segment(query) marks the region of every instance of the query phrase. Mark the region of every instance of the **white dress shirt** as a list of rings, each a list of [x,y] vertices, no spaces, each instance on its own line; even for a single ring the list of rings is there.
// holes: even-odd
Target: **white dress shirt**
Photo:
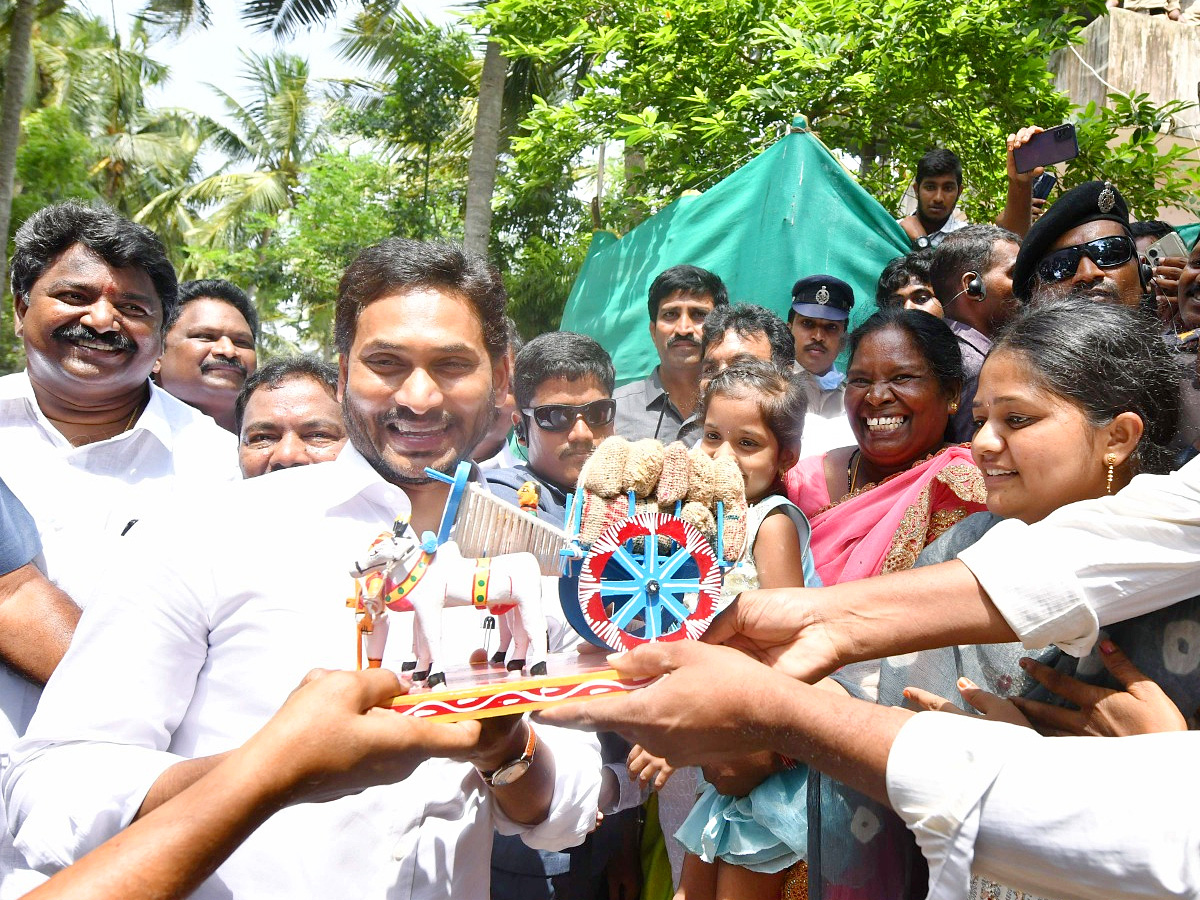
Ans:
[[[311,668],[355,668],[356,636],[353,611],[344,602],[354,591],[348,567],[409,503],[403,490],[382,480],[350,444],[334,462],[277,472],[225,488],[203,508],[135,528],[122,544],[126,554],[113,566],[120,578],[86,610],[70,650],[48,685],[25,738],[18,743],[3,787],[17,844],[31,866],[48,873],[72,862],[129,823],[158,775],[181,759],[211,755],[240,745],[266,721]],[[274,815],[195,893],[197,898],[487,898],[492,826],[541,848],[556,849],[579,843],[595,823],[601,765],[595,736],[537,726],[544,744],[555,752],[556,785],[548,819],[533,829],[515,825],[501,813],[476,770],[468,764],[431,758],[406,780],[329,803],[294,806]],[[411,648],[397,621],[389,638],[383,665],[395,669]]]
[[[44,544],[60,532],[95,534],[103,532],[119,534],[129,522],[181,503],[176,491],[191,484],[205,492],[213,484],[241,479],[237,457],[237,439],[207,416],[152,384],[148,404],[130,430],[106,440],[75,447],[48,421],[37,404],[26,372],[0,377],[0,432],[5,450],[0,457],[0,475],[33,515]],[[55,554],[47,548],[47,562],[53,567]]]
[[[1200,781],[1195,774],[1200,735],[1193,731],[1120,738],[1045,738],[1030,729],[958,715],[932,712],[915,715],[898,733],[887,762],[887,790],[892,805],[912,829],[930,866],[929,900],[960,900],[967,895],[971,873],[1038,895],[1066,900],[1118,900],[1153,897],[1200,898]]]
[[[0,476],[34,517],[44,550],[36,562],[46,575],[84,607],[98,579],[112,572],[109,545],[131,521],[176,505],[204,508],[186,497],[204,497],[214,485],[239,479],[236,438],[205,415],[151,384],[148,404],[130,430],[115,437],[76,448],[46,419],[36,401],[26,372],[0,377]],[[0,773],[6,766],[9,749],[27,725],[40,696],[39,688],[0,664]],[[0,830],[0,882],[7,882],[15,861],[7,829]],[[0,802],[0,824],[4,821],[4,806]]]
[[[1098,627],[1148,613],[1196,595],[1200,586],[1200,457],[1170,475],[1140,475],[1116,495],[1064,506],[1040,522],[1029,526],[1013,518],[996,524],[982,539],[959,555],[1026,647],[1037,648],[1053,643],[1076,657],[1088,654],[1098,637]]]

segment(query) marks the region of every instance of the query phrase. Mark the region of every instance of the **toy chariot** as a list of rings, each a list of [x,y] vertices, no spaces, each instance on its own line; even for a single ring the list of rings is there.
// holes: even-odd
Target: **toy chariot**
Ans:
[[[639,687],[653,679],[624,680],[608,667],[602,653],[573,652],[548,655],[541,609],[543,576],[557,578],[559,600],[566,623],[597,650],[622,651],[646,642],[699,638],[722,607],[722,581],[727,570],[738,561],[744,543],[746,510],[741,477],[733,460],[713,460],[678,443],[666,448],[654,441],[629,442],[612,437],[601,446],[581,474],[579,487],[568,497],[564,528],[559,528],[470,481],[471,465],[460,463],[453,477],[426,470],[450,488],[439,530],[416,539],[400,521],[391,535],[381,535],[364,561],[355,564],[355,577],[377,572],[373,588],[359,590],[358,603],[372,666],[382,651],[371,652],[371,635],[387,629],[384,609],[415,612],[413,677],[437,691],[417,689],[395,700],[394,709],[410,714],[451,720],[512,713]],[[441,606],[470,602],[500,619],[501,649],[487,664],[445,670],[439,661],[440,625],[423,620],[440,618]],[[422,604],[412,573],[437,568],[447,574],[430,592],[439,596],[432,606]]]

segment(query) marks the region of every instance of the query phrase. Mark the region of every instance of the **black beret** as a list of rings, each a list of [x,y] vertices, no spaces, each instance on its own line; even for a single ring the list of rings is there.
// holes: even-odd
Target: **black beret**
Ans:
[[[792,290],[792,311],[798,315],[833,320],[846,320],[854,303],[853,290],[849,284],[833,276],[821,274],[805,277],[796,282]]]
[[[1128,232],[1130,223],[1128,207],[1117,188],[1108,182],[1091,181],[1077,186],[1066,192],[1034,223],[1021,245],[1014,267],[1013,282],[1014,294],[1026,300],[1030,297],[1037,265],[1056,241],[1065,233],[1086,223],[1099,220],[1108,220],[1120,223]]]

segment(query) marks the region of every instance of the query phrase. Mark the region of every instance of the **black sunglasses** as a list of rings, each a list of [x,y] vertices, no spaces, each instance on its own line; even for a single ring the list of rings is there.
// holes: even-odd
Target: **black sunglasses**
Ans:
[[[1085,255],[1100,268],[1114,268],[1129,262],[1136,254],[1136,247],[1132,239],[1124,235],[1113,235],[1099,238],[1082,244],[1063,248],[1048,254],[1037,264],[1037,274],[1044,283],[1059,282],[1074,276],[1082,259]]]
[[[615,418],[616,401],[612,399],[603,399],[580,405],[548,404],[522,410],[524,415],[532,417],[534,422],[540,429],[550,432],[561,432],[569,430],[579,418],[583,418],[587,425],[592,428],[610,424]]]

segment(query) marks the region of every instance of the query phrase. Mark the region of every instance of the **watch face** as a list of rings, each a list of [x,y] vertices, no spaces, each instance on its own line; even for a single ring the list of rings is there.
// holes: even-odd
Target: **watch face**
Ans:
[[[524,759],[519,759],[497,769],[491,777],[491,785],[496,786],[507,786],[522,777],[530,767],[532,761]]]

